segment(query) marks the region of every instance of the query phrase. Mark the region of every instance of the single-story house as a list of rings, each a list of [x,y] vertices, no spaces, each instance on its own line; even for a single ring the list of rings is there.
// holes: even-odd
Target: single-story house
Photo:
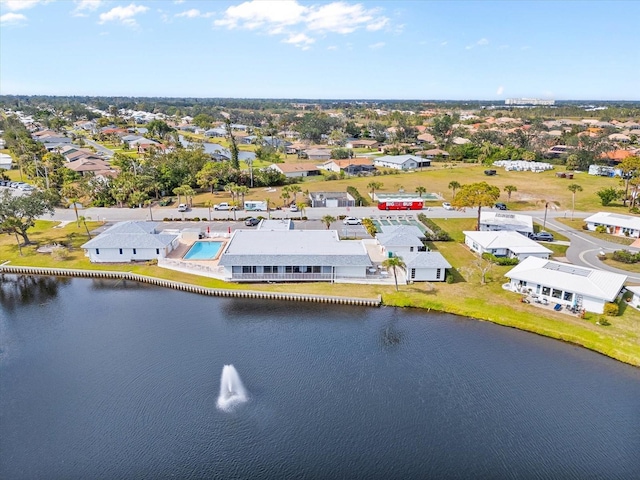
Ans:
[[[465,244],[473,251],[481,255],[484,253],[489,253],[499,257],[517,258],[521,261],[530,256],[534,256],[545,259],[548,259],[552,252],[551,250],[523,235],[514,231],[506,231],[462,231],[465,235]]]
[[[414,155],[398,155],[396,156],[390,155],[374,158],[374,166],[380,167],[391,168],[399,170],[413,170],[422,167],[426,167],[430,166],[430,161]]]
[[[597,227],[604,226],[608,233],[619,236],[640,237],[640,217],[606,212],[599,212],[584,219],[588,230],[595,231]]]
[[[85,255],[94,263],[115,263],[137,261],[145,261],[164,258],[179,245],[179,236],[175,234],[158,233],[156,229],[158,222],[130,221],[117,223],[81,246],[85,251]]]
[[[310,192],[309,197],[312,208],[317,207],[329,207],[333,208],[342,207],[354,207],[356,206],[354,197],[346,192]]]
[[[310,149],[306,149],[301,152],[303,157],[312,160],[321,160],[325,161],[331,159],[331,152],[329,149],[314,148]]]
[[[223,138],[227,136],[227,132],[226,127],[217,127],[219,128],[214,128],[204,131],[204,135],[208,137],[214,137]]]
[[[341,171],[347,171],[351,167],[365,167],[364,170],[375,170],[375,167],[373,165],[373,160],[369,158],[353,158],[349,159],[345,159],[337,160],[335,159],[327,161],[319,165],[320,168],[337,173]]]
[[[242,282],[288,281],[326,281],[331,282],[341,279],[366,279],[367,269],[373,266],[362,241],[340,240],[336,230],[262,230],[238,230],[234,231],[219,260],[219,266],[224,268],[225,281]]]
[[[406,278],[408,282],[417,281],[446,281],[446,270],[452,267],[442,255],[441,253],[432,251],[426,252],[422,252],[406,253],[402,258],[406,267]]]
[[[480,220],[479,231],[491,231],[508,230],[518,232],[528,236],[531,233],[533,233],[533,221],[531,216],[511,213],[495,212],[489,212],[481,211]]]
[[[627,276],[615,273],[567,264],[530,256],[525,259],[504,275],[511,280],[507,285],[511,291],[521,293],[534,294],[547,301],[569,307],[573,307],[595,313],[603,313],[605,303],[615,301],[624,286]]]
[[[110,164],[100,159],[90,158],[82,158],[65,164],[65,167],[82,175],[83,175],[87,172],[93,172],[116,171],[111,168]]]
[[[427,159],[432,160],[437,158],[438,157],[448,158],[449,157],[449,153],[444,150],[439,149],[435,148],[435,149],[424,150],[420,152],[419,151],[419,155],[425,159]]]
[[[625,286],[626,290],[632,293],[632,296],[629,301],[629,305],[637,309],[640,309],[640,286]]]
[[[396,256],[402,257],[406,254],[427,250],[422,240],[418,237],[412,234],[401,231],[393,231],[389,233],[376,233],[375,238],[385,256],[391,257]]]
[[[302,177],[320,175],[320,169],[315,164],[309,163],[280,163],[276,164],[274,163],[267,167],[280,173],[284,174],[287,178]]]
[[[358,148],[377,149],[379,145],[378,141],[370,139],[354,139],[346,142],[344,147],[351,149]]]

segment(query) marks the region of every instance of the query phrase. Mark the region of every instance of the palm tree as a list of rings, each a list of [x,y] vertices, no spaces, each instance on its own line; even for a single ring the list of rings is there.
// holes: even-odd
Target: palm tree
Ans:
[[[286,206],[291,195],[290,194],[290,190],[288,185],[282,188],[281,198],[283,199],[283,206]]]
[[[422,194],[426,193],[426,188],[422,186],[418,186],[415,191],[419,194],[420,198],[422,198]]]
[[[371,197],[373,201],[375,195],[375,191],[380,189],[384,186],[381,182],[371,181],[367,186],[367,187],[371,192]]]
[[[576,192],[580,192],[584,189],[578,184],[573,183],[567,186],[568,190],[572,192],[572,214],[571,219],[573,220],[574,216],[575,204],[575,196]]]
[[[508,197],[508,201],[510,201],[511,196],[512,192],[513,192],[517,191],[517,187],[513,185],[507,185],[504,187],[504,191],[507,192]]]
[[[86,224],[86,221],[91,219],[90,217],[80,216],[79,217],[79,222],[81,222],[84,226],[89,239],[91,239],[92,238],[88,228]]]
[[[452,196],[455,197],[456,190],[460,188],[461,186],[462,185],[458,182],[454,180],[448,184],[448,188],[451,189],[452,189]]]
[[[322,217],[322,221],[327,227],[327,229],[330,229],[331,223],[335,222],[336,220],[337,219],[330,215],[326,215]]]
[[[382,266],[393,271],[396,290],[397,291],[399,290],[397,278],[397,270],[398,268],[402,269],[406,268],[406,265],[401,257],[394,256],[387,259],[382,262]]]
[[[293,196],[293,198],[292,203],[296,204],[296,198],[297,194],[302,192],[301,186],[293,184],[288,186],[289,187],[289,191]]]

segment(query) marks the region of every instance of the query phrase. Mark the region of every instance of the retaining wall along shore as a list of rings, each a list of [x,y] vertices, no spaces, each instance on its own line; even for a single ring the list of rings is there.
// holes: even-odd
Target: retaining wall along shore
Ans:
[[[11,266],[6,264],[0,266],[0,275],[7,274],[57,276],[125,280],[129,280],[194,293],[211,296],[279,300],[308,302],[379,307],[382,302],[381,295],[376,299],[345,297],[307,294],[284,293],[240,290],[214,289],[195,285],[136,274],[129,272],[90,270],[67,269],[40,267]]]

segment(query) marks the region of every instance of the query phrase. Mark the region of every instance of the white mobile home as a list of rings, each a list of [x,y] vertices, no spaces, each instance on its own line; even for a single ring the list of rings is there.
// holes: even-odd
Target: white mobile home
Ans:
[[[606,212],[599,212],[584,219],[588,230],[595,231],[597,227],[602,226],[606,228],[607,233],[619,236],[640,237],[640,217]]]
[[[520,293],[534,294],[547,301],[569,307],[574,307],[596,313],[603,313],[605,303],[615,301],[622,289],[627,278],[625,275],[557,262],[535,257],[528,257],[504,275],[510,279],[508,286],[510,290]]]
[[[481,211],[479,231],[495,231],[504,230],[515,231],[527,235],[533,232],[533,221],[531,216],[518,214],[487,211],[489,212]]]
[[[517,232],[511,231],[464,231],[465,237],[465,244],[473,251],[481,255],[485,253],[489,253],[499,257],[517,258],[521,261],[529,256],[533,256],[548,259],[552,252],[551,250],[523,235]]]

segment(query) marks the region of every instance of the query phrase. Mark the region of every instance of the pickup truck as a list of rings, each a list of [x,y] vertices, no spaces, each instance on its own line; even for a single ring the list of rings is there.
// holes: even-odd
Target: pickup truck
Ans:
[[[229,205],[229,203],[225,202],[221,203],[214,206],[214,210],[219,211],[217,210],[223,211],[234,210],[237,208],[234,206]]]

